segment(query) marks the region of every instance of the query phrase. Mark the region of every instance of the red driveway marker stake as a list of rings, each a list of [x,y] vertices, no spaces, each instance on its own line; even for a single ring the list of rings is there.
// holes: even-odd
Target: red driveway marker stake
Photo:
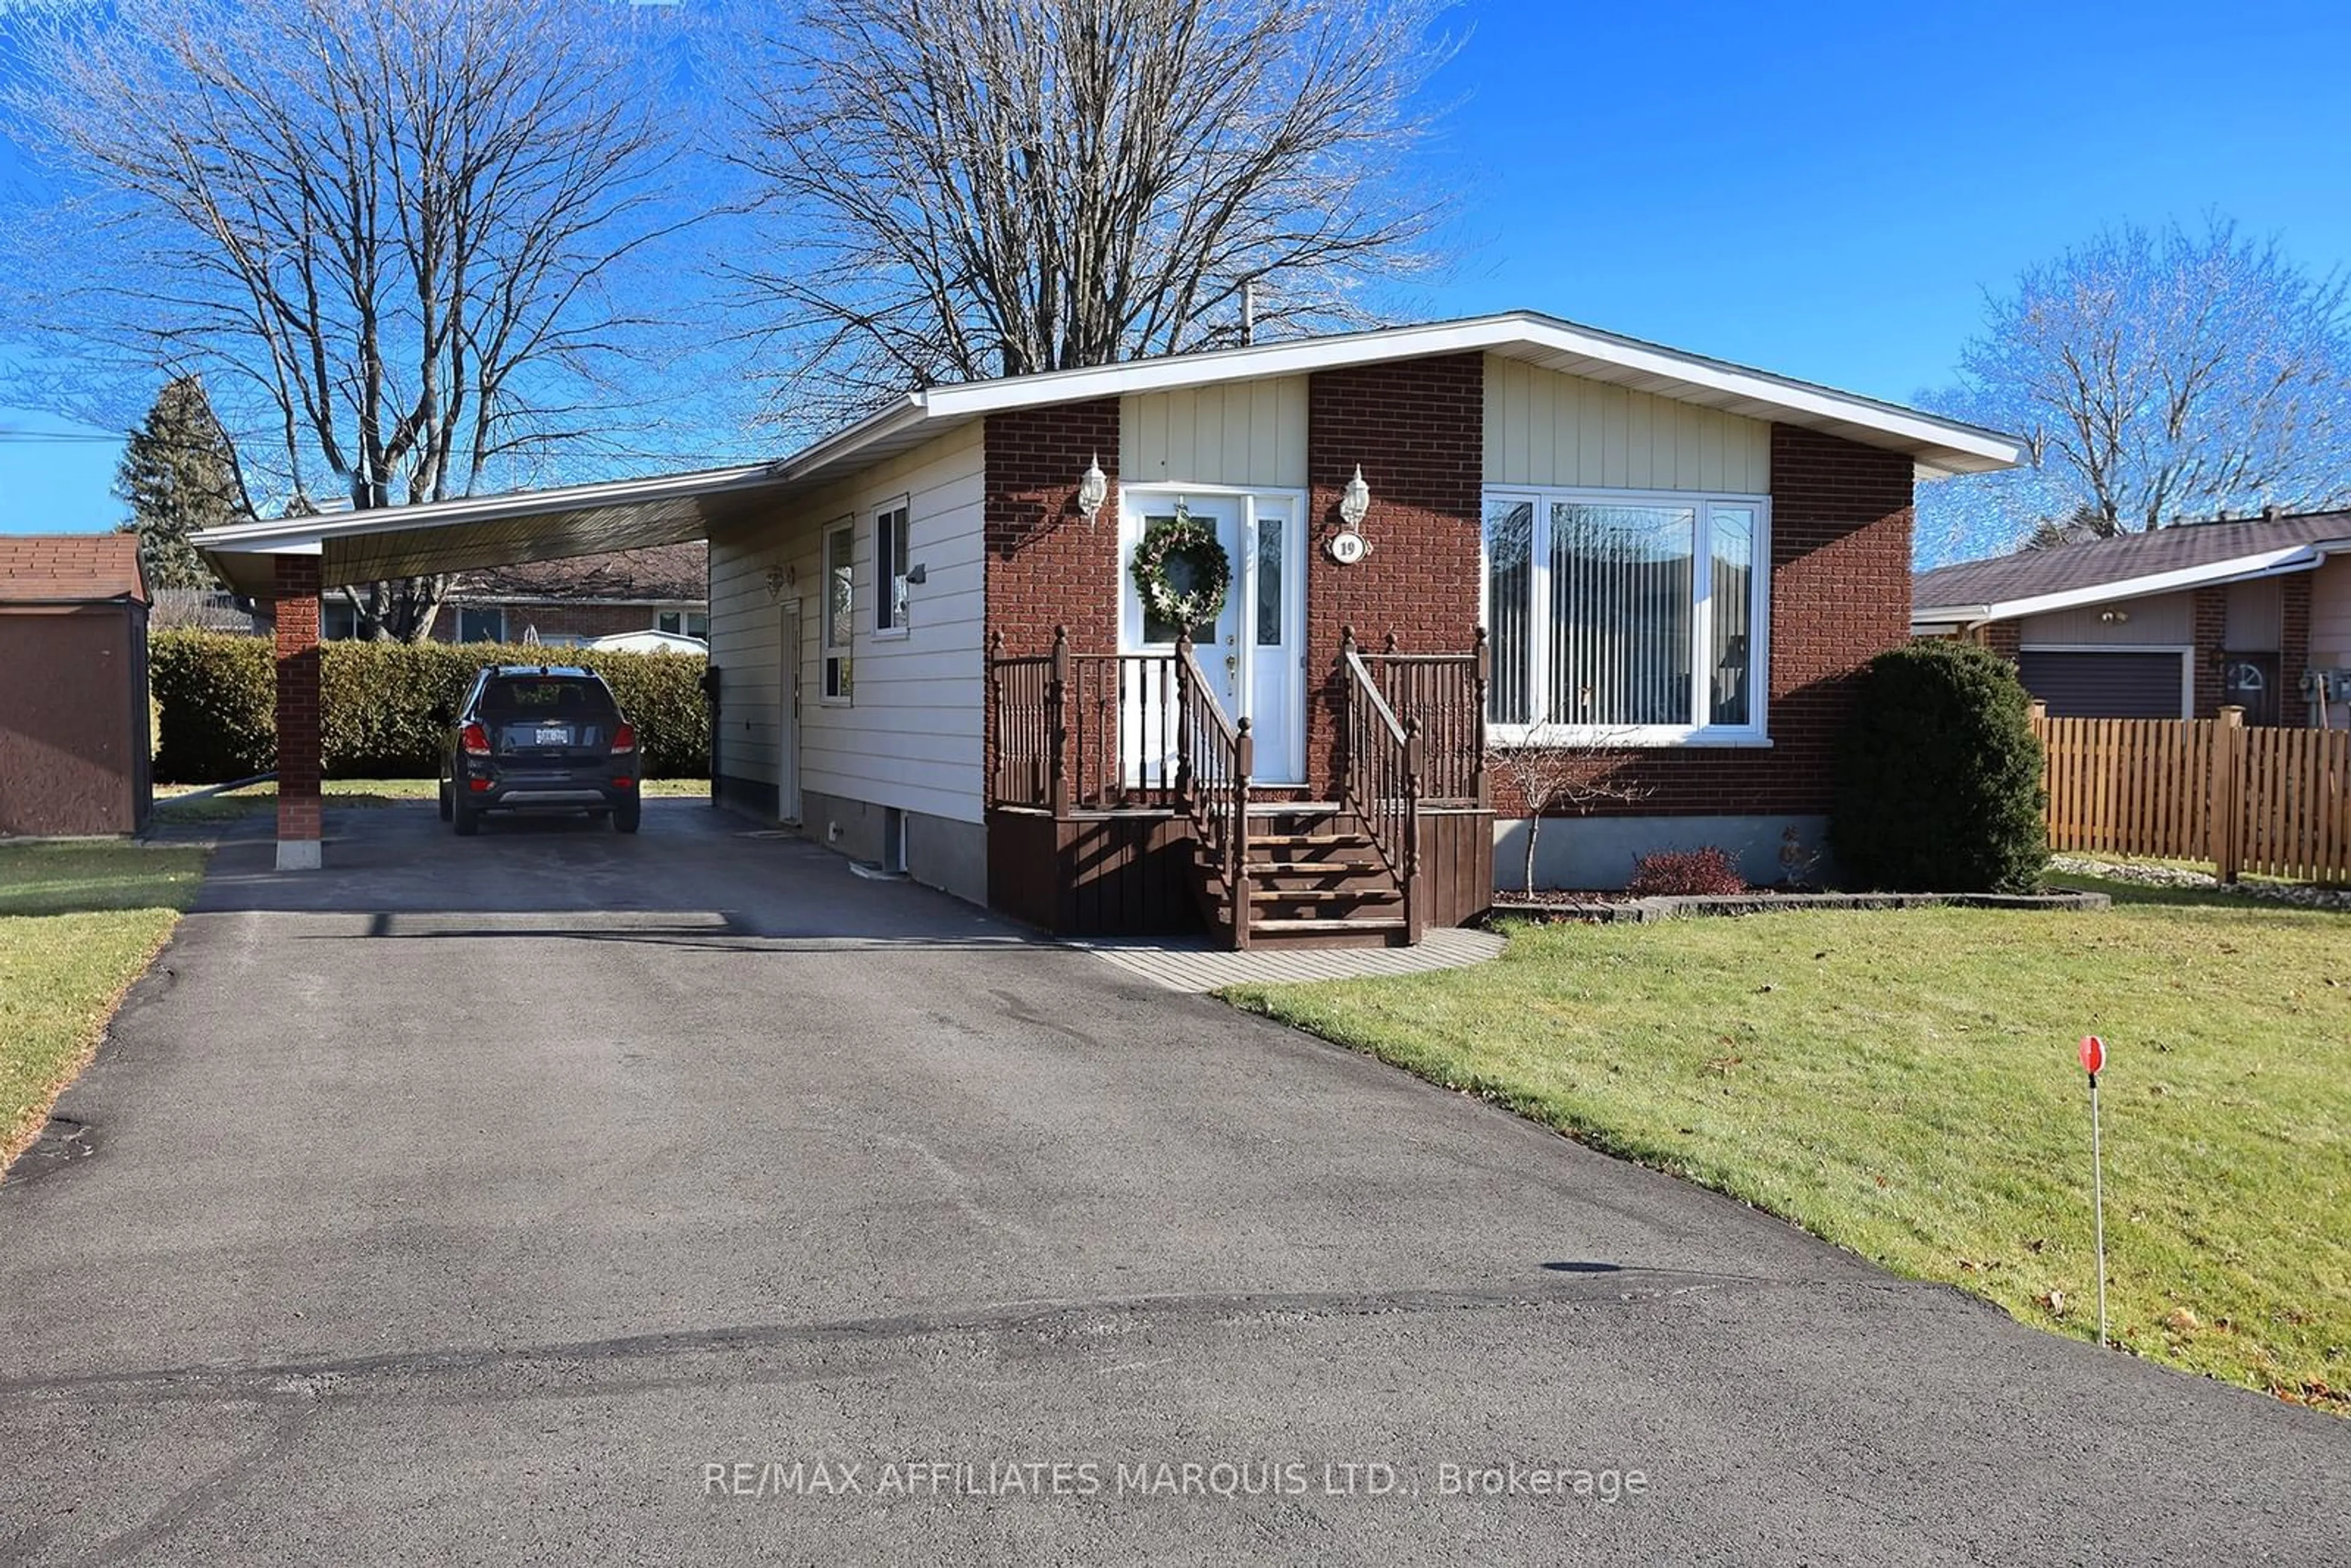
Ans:
[[[2098,1075],[2105,1064],[2105,1051],[2102,1039],[2090,1034],[2080,1040],[2078,1058],[2088,1077],[2093,1141],[2094,1207],[2097,1285],[2099,1344],[2107,1346],[2106,1271],[2103,1233],[2102,1160],[2098,1103]]]

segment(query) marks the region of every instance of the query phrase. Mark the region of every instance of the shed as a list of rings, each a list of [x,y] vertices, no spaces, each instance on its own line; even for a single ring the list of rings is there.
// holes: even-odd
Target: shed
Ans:
[[[147,661],[148,596],[134,537],[128,535],[0,536],[0,835],[129,834],[145,826],[152,801]]]

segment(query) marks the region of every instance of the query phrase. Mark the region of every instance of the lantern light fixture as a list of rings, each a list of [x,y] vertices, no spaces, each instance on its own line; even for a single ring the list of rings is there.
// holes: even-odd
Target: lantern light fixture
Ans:
[[[1358,464],[1353,476],[1345,486],[1339,503],[1339,514],[1347,529],[1353,531],[1359,528],[1369,509],[1371,495],[1360,464]]]
[[[1108,479],[1099,464],[1097,453],[1090,460],[1088,467],[1080,478],[1076,494],[1076,505],[1080,513],[1091,528],[1106,501],[1108,494]]]

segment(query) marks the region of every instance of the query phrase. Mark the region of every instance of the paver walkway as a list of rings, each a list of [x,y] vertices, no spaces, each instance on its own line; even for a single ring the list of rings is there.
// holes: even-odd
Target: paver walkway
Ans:
[[[1415,947],[1313,949],[1259,948],[1239,952],[1211,947],[1204,938],[1071,938],[1066,945],[1088,951],[1124,971],[1176,992],[1207,993],[1239,985],[1295,981],[1342,980],[1465,967],[1499,956],[1504,939],[1494,933],[1461,928],[1429,930],[1423,943]]]

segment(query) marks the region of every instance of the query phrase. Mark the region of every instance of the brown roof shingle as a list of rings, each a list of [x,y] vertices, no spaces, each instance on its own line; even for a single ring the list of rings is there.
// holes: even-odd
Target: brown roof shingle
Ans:
[[[2176,525],[2147,532],[2017,552],[2011,555],[1949,565],[1915,575],[1912,603],[1918,609],[1996,604],[2044,595],[2093,588],[2325,541],[2351,539],[2351,512],[2323,512],[2272,518]]]
[[[136,537],[126,534],[79,534],[76,535],[0,535],[0,602],[61,601],[98,601],[124,599],[144,603],[148,597],[139,559]]]

